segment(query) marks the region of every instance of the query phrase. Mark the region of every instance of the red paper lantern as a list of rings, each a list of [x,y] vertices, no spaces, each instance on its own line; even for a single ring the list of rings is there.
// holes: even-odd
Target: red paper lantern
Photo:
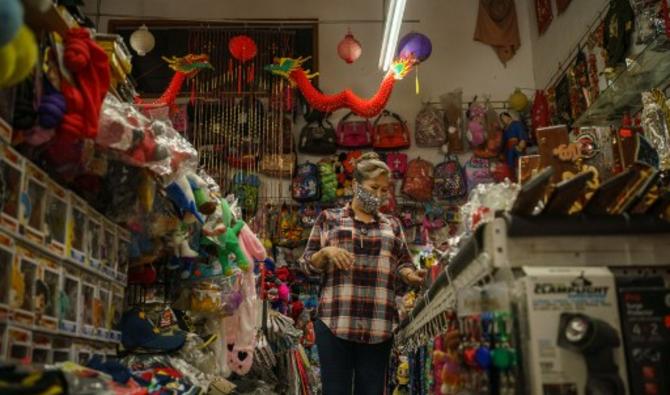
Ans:
[[[337,48],[338,54],[346,63],[350,64],[356,61],[360,56],[362,52],[362,48],[358,40],[356,40],[350,31],[339,44]]]
[[[239,35],[232,38],[229,43],[229,50],[233,57],[241,62],[245,62],[255,57],[257,53],[257,47],[255,42],[249,36],[243,35]]]

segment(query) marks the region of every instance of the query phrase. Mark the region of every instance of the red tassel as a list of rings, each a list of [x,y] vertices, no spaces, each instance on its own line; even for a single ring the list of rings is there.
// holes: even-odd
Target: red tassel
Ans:
[[[233,74],[233,60],[231,59],[229,59],[228,69],[228,73],[231,77]]]
[[[238,84],[238,94],[241,94],[242,90],[242,67],[244,67],[240,65],[238,68],[238,76],[237,80]]]
[[[191,84],[190,101],[191,106],[195,105],[196,95],[195,82],[194,84],[192,80]]]

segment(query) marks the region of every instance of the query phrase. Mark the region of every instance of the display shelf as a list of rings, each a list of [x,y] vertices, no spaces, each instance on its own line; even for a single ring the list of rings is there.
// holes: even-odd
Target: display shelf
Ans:
[[[76,334],[59,330],[55,330],[43,327],[32,325],[28,325],[18,322],[11,321],[4,324],[14,327],[38,333],[46,334],[50,335],[66,337],[76,339],[91,341],[101,343],[117,345],[120,344],[120,341],[111,339],[109,339],[81,334]]]
[[[26,246],[48,257],[58,261],[66,263],[78,269],[84,270],[88,273],[101,278],[112,283],[125,287],[127,285],[111,276],[109,276],[103,272],[94,268],[83,264],[69,257],[64,258],[49,250],[47,246],[39,244],[28,238],[20,234],[11,231],[5,228],[0,228],[0,232],[4,233],[16,241],[20,245]]]
[[[577,127],[592,126],[608,126],[610,122],[621,118],[624,113],[637,113],[642,107],[641,92],[667,85],[670,81],[670,43],[665,35],[659,35],[656,39],[646,46],[624,70],[619,73],[611,83],[598,97],[592,104],[576,121],[573,126]]]

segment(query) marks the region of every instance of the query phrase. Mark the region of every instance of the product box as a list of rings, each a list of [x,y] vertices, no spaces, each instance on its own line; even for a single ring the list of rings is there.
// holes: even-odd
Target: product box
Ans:
[[[584,352],[566,348],[564,340],[568,332],[561,320],[568,313],[580,313],[589,320],[599,320],[604,323],[597,328],[607,325],[621,340],[621,333],[614,276],[606,267],[523,267],[524,276],[518,280],[525,296],[519,305],[520,341],[523,348],[523,364],[526,375],[526,393],[542,395],[586,395],[587,371],[588,371]],[[608,359],[617,365],[619,375],[624,387],[627,387],[626,364],[622,342],[619,346],[611,348],[613,356]],[[587,336],[601,336],[597,333],[591,333]],[[599,354],[587,353],[590,358]],[[596,324],[588,327],[596,328]]]
[[[33,343],[32,338],[32,333],[27,330],[15,327],[10,324],[1,329],[2,336],[0,354],[0,360],[7,362],[15,362],[22,363],[26,361],[29,361],[32,356],[32,347]]]
[[[118,285],[114,285],[112,291],[112,303],[110,308],[111,320],[111,324],[110,339],[118,341],[121,341],[121,333],[119,330],[119,326],[123,312],[124,300],[124,289]]]
[[[46,228],[46,244],[48,249],[53,253],[62,257],[66,257],[66,247],[67,223],[69,208],[68,210],[69,199],[68,197],[69,191],[50,179],[47,183],[48,189],[46,207],[46,214],[45,218]]]
[[[670,289],[663,286],[620,286],[618,290],[621,321],[628,364],[630,394],[635,395],[662,394],[670,394]]]
[[[18,301],[16,301],[17,293],[12,291],[14,285],[20,285],[13,282],[13,270],[15,258],[15,248],[14,239],[0,233],[0,322],[6,322],[13,319],[13,306],[19,307]]]
[[[61,280],[62,270],[58,262],[45,258],[41,258],[40,261],[42,266],[35,293],[36,302],[36,325],[53,330],[58,330],[59,307],[58,303],[61,291]]]
[[[80,311],[83,318],[81,327],[82,329],[81,333],[87,336],[95,336],[96,334],[94,316],[96,288],[93,282],[90,282],[90,278],[85,278],[82,282],[82,292],[80,300]]]
[[[111,278],[116,278],[117,255],[117,226],[107,219],[103,219],[101,258],[102,271]]]
[[[89,258],[89,264],[97,270],[102,271],[101,260],[102,240],[103,242],[102,231],[102,221],[104,217],[96,211],[89,207],[87,212],[88,218],[88,225],[86,235],[86,248]]]
[[[112,293],[109,285],[105,283],[100,283],[98,299],[100,306],[99,314],[100,314],[98,325],[96,329],[96,335],[99,337],[107,340],[111,338],[111,333],[112,317],[111,313]]]
[[[88,251],[86,251],[87,215],[87,205],[85,201],[72,192],[69,195],[68,227],[66,249],[66,255],[75,261],[80,264],[86,264],[88,259]]]
[[[12,307],[14,311],[13,321],[32,326],[35,322],[37,310],[42,307],[36,299],[36,293],[38,286],[38,282],[41,270],[41,263],[38,257],[32,252],[24,248],[18,247],[15,256],[12,277],[12,284],[11,288],[12,298]]]
[[[72,348],[72,340],[67,338],[62,337],[58,337],[53,339],[52,344],[52,357],[53,363],[65,362],[74,360],[74,355]]]
[[[81,295],[81,284],[79,272],[64,268],[62,278],[62,287],[63,291],[62,296],[63,300],[61,301],[62,305],[63,313],[59,321],[59,327],[61,331],[67,332],[73,334],[78,334],[80,326],[80,318],[79,310]]]
[[[47,182],[49,178],[46,173],[30,162],[26,162],[20,208],[19,221],[20,222],[19,229],[20,233],[35,242],[42,245],[46,245],[46,222]]]
[[[0,226],[13,232],[18,234],[19,228],[20,197],[23,187],[25,164],[25,160],[14,150],[8,145],[0,143],[0,171],[5,185],[6,190],[1,199],[1,206]]]
[[[130,239],[130,232],[127,230],[117,226],[117,279],[123,283],[123,284],[127,284],[127,279],[129,263],[130,255],[129,257]]]
[[[74,354],[74,362],[85,367],[88,362],[93,354],[93,348],[88,343],[78,342],[74,342],[72,346]]]
[[[51,336],[45,335],[43,334],[33,333],[33,344],[32,357],[31,359],[33,364],[41,365],[53,363],[53,351],[52,340]]]

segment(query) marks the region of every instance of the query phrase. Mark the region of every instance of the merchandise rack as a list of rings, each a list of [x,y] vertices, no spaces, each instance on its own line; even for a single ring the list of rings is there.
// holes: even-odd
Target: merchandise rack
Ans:
[[[478,228],[463,244],[461,248],[431,286],[417,301],[408,318],[402,321],[398,328],[397,342],[401,344],[422,331],[442,313],[455,305],[458,290],[478,283],[489,278],[510,279],[525,266],[604,266],[614,269],[655,269],[670,270],[670,223],[647,216],[590,217],[586,216],[568,217],[522,217],[506,215],[497,217],[494,221]]]

